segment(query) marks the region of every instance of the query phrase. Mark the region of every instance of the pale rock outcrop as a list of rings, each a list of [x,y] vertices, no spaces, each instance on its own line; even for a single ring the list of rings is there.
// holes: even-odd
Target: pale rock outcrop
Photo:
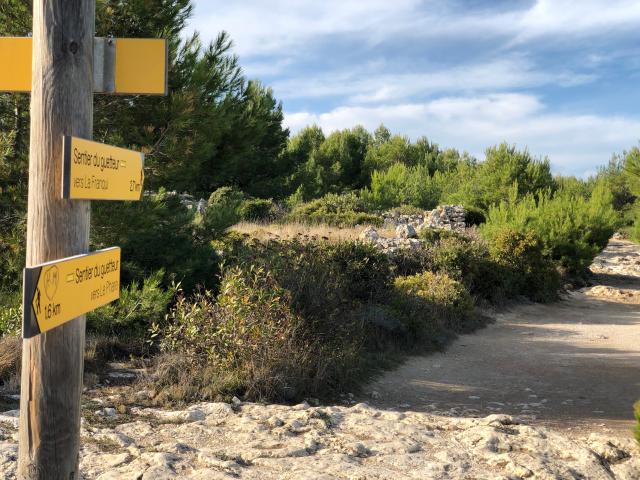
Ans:
[[[491,415],[485,418],[445,417],[423,413],[384,411],[360,402],[349,408],[341,406],[315,407],[305,403],[293,407],[236,402],[235,404],[202,403],[171,413],[157,409],[138,408],[115,419],[126,423],[109,428],[84,424],[80,465],[84,480],[147,479],[212,479],[235,478],[251,480],[376,478],[439,479],[470,478],[545,478],[640,479],[640,449],[634,441],[593,435],[587,438],[572,438],[548,428],[527,425],[508,415]],[[0,466],[7,480],[15,479],[17,447],[15,440],[0,441]],[[125,443],[120,437],[107,437],[108,433],[128,439]]]

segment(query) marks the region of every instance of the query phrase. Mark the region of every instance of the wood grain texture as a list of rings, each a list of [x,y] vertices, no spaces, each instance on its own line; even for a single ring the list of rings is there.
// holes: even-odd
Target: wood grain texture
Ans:
[[[85,201],[67,201],[61,199],[62,157],[62,135],[71,135],[91,139],[93,126],[93,45],[95,14],[95,0],[33,0],[33,63],[27,240],[27,265],[31,266],[47,261],[87,252],[90,215],[90,203]],[[78,462],[85,323],[83,316],[56,329],[23,342],[18,479],[70,480],[79,478]]]

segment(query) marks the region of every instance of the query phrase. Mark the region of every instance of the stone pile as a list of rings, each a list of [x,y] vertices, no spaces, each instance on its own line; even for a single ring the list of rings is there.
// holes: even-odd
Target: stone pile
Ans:
[[[416,250],[421,246],[422,241],[416,238],[410,238],[402,235],[407,233],[407,225],[401,225],[396,228],[401,231],[396,233],[396,237],[389,238],[381,236],[374,227],[367,227],[360,235],[360,239],[366,242],[371,243],[388,255],[392,257],[401,250]],[[413,236],[415,236],[415,229],[409,226],[413,231]]]
[[[421,246],[422,241],[417,238],[420,231],[428,228],[458,231],[465,231],[465,208],[460,205],[445,205],[420,215],[402,215],[396,212],[390,212],[383,214],[384,218],[383,229],[387,231],[395,231],[394,235],[390,237],[381,235],[375,227],[367,227],[360,235],[360,239],[376,246],[385,253],[392,257],[401,250],[415,250]]]
[[[430,212],[425,222],[429,228],[439,228],[447,230],[452,230],[457,231],[462,230],[466,227],[465,221],[466,213],[464,207],[460,205],[447,205],[438,207]]]
[[[397,230],[398,227],[405,226],[413,228],[417,233],[424,228],[436,228],[459,231],[464,230],[465,226],[466,211],[462,205],[443,205],[431,211],[426,211],[422,214],[403,215],[396,212],[388,212],[383,214],[384,219],[383,228],[390,230]]]

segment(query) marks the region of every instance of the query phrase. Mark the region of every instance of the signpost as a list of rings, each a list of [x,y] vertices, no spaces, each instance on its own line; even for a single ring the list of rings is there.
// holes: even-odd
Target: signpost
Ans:
[[[122,39],[97,37],[93,40],[94,73],[94,93],[125,94],[166,95],[168,87],[168,48],[167,41],[163,39]],[[32,37],[1,37],[0,42],[0,91],[9,92],[30,92],[32,84]]]
[[[74,137],[65,136],[63,140],[63,162],[62,195],[64,199],[121,200],[139,200],[142,194],[144,179],[144,154],[130,150],[124,149]]]
[[[143,189],[143,154],[92,142],[94,93],[143,95],[167,95],[168,48],[166,40],[95,38],[95,0],[33,0],[33,38],[0,38],[0,92],[31,92],[31,119],[26,268],[24,274],[23,350],[22,357],[19,436],[18,479],[75,480],[80,479],[79,466],[81,403],[85,338],[85,313],[118,298],[120,287],[120,249],[116,247],[88,254],[90,204],[87,200],[140,200]]]
[[[91,253],[45,263],[34,267],[26,268],[24,278],[24,305],[23,338],[30,338],[55,328],[73,319],[119,298],[120,288],[120,248],[115,247]]]

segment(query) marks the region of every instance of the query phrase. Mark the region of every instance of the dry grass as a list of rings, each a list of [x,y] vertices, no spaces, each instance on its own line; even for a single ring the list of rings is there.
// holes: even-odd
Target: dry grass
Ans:
[[[128,343],[115,337],[99,336],[88,336],[86,341],[85,360],[85,385],[90,387],[97,383],[99,374],[105,371],[107,363],[116,359],[127,358],[132,355],[138,356],[142,354],[142,345]],[[3,391],[10,392],[18,390],[20,377],[22,345],[21,337],[15,336],[0,337],[0,381]]]
[[[0,381],[5,383],[13,377],[19,374],[20,368],[22,343],[19,337],[11,336],[0,337]]]
[[[304,240],[321,239],[335,243],[347,241],[357,240],[362,232],[367,227],[355,227],[343,228],[335,227],[324,224],[318,224],[312,225],[300,223],[288,223],[284,224],[266,223],[242,222],[230,227],[229,231],[250,235],[252,237],[260,239],[283,240],[294,240],[292,239]],[[393,236],[393,232],[386,232],[379,228],[378,231],[382,236]]]

